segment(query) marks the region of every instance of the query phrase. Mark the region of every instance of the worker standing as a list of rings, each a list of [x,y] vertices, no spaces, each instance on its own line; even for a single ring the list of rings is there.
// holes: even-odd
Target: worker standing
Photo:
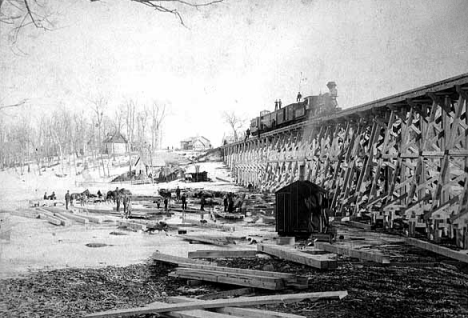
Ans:
[[[176,193],[176,198],[178,202],[180,199],[180,195],[181,191],[179,187],[180,186],[177,186]]]
[[[206,203],[205,197],[203,195],[201,198],[201,206],[200,210],[203,211],[204,211],[204,207]]]
[[[70,202],[70,194],[68,189],[67,192],[65,196],[66,211],[67,209],[68,211],[68,207]]]
[[[184,210],[184,212],[187,208],[187,199],[185,194],[182,194],[181,201],[182,199],[182,210]]]
[[[121,199],[120,192],[117,190],[116,189],[114,197],[116,202],[116,211],[119,212],[120,212],[120,207]]]
[[[227,212],[228,208],[228,197],[229,196],[225,195],[223,200],[224,208],[224,212]]]
[[[165,197],[164,200],[165,211],[168,211],[168,203],[169,201],[167,197]]]
[[[130,209],[131,201],[129,195],[125,194],[124,194],[122,202],[123,202],[124,213],[124,217],[127,219],[129,218],[130,214]]]
[[[300,102],[302,98],[302,96],[300,92],[298,92],[297,97],[297,102]]]

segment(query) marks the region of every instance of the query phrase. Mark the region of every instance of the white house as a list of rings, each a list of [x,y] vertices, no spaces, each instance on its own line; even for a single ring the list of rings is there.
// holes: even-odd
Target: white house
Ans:
[[[107,136],[105,140],[103,142],[105,150],[106,153],[111,154],[125,154],[127,151],[128,147],[128,143],[125,137],[120,133],[115,133],[117,134]]]

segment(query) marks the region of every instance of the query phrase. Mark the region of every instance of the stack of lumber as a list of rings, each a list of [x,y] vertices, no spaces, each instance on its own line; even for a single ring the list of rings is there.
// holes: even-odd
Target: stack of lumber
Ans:
[[[297,318],[301,316],[268,311],[239,308],[240,307],[271,304],[297,302],[308,299],[312,301],[325,300],[340,300],[347,296],[347,291],[336,291],[334,292],[304,293],[249,297],[242,297],[231,299],[219,299],[206,301],[178,298],[170,298],[171,302],[179,302],[172,304],[168,304],[161,302],[154,302],[144,307],[112,310],[86,315],[85,317],[120,317],[147,314],[159,314],[165,317],[177,317],[184,318],[188,317],[195,318],[216,318],[239,317],[260,317],[265,318],[274,317]]]
[[[208,265],[212,265],[216,266],[216,263],[200,260],[193,259],[182,257],[165,254],[157,252],[156,252],[152,254],[151,259],[153,260],[167,263],[180,265],[181,264],[197,264]]]
[[[255,258],[259,252],[256,250],[196,250],[198,251],[188,252],[188,257],[192,259],[195,258],[235,258],[239,257],[244,258]]]
[[[307,278],[299,277],[295,274],[283,273],[268,271],[254,270],[235,268],[214,266],[195,264],[179,264],[179,266],[175,272],[169,274],[170,277],[183,278],[193,280],[200,280],[241,286],[246,287],[258,288],[272,290],[281,290],[287,287],[295,287],[300,289],[304,289],[308,287],[308,282]]]
[[[264,253],[286,260],[302,264],[316,268],[321,269],[336,269],[337,267],[336,255],[334,254],[316,255],[302,252],[297,250],[293,247],[280,246],[276,245],[268,244],[257,244],[257,250]]]
[[[43,209],[53,213],[56,216],[60,216],[74,221],[78,223],[84,224],[88,224],[90,222],[101,224],[104,220],[102,217],[87,215],[89,214],[75,213],[70,211],[63,208],[52,207],[48,207]]]
[[[69,225],[62,219],[58,218],[55,216],[50,212],[41,208],[37,207],[36,209],[39,213],[39,217],[46,220],[50,223],[57,226],[64,225],[62,226]]]

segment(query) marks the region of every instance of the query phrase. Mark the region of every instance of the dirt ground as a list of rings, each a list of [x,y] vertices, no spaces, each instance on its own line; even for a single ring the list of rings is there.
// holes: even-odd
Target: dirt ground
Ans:
[[[349,295],[341,301],[302,302],[298,303],[261,306],[256,308],[292,313],[310,317],[468,317],[468,276],[460,264],[450,264],[439,261],[435,267],[427,260],[438,261],[436,256],[414,251],[414,259],[424,257],[426,266],[403,265],[397,266],[378,266],[374,264],[341,259],[338,269],[330,271],[322,271],[275,258],[237,259],[227,259],[218,261],[218,265],[262,270],[266,268],[280,272],[289,272],[309,277],[309,288],[300,292],[311,292],[347,290]],[[80,269],[74,268],[36,272],[24,278],[1,279],[0,298],[2,302],[0,313],[2,317],[79,317],[85,314],[112,309],[142,306],[153,301],[162,300],[166,297],[180,295],[193,297],[235,288],[231,286],[207,283],[196,287],[189,287],[184,279],[172,278],[166,275],[175,267],[164,263],[151,261],[145,264],[133,265],[125,267],[108,267],[96,269]],[[256,295],[272,294],[257,289]],[[288,290],[283,293],[299,292]]]

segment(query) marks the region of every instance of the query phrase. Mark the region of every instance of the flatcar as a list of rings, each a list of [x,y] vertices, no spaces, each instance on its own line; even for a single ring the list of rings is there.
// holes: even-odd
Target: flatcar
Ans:
[[[337,95],[336,84],[330,81],[327,85],[330,91],[329,93],[306,97],[302,100],[288,105],[282,108],[276,109],[272,111],[265,110],[261,112],[259,116],[251,120],[249,129],[249,133],[253,136],[258,136],[262,133],[284,127],[316,117],[328,115],[338,111],[341,109],[337,105],[336,99]]]

